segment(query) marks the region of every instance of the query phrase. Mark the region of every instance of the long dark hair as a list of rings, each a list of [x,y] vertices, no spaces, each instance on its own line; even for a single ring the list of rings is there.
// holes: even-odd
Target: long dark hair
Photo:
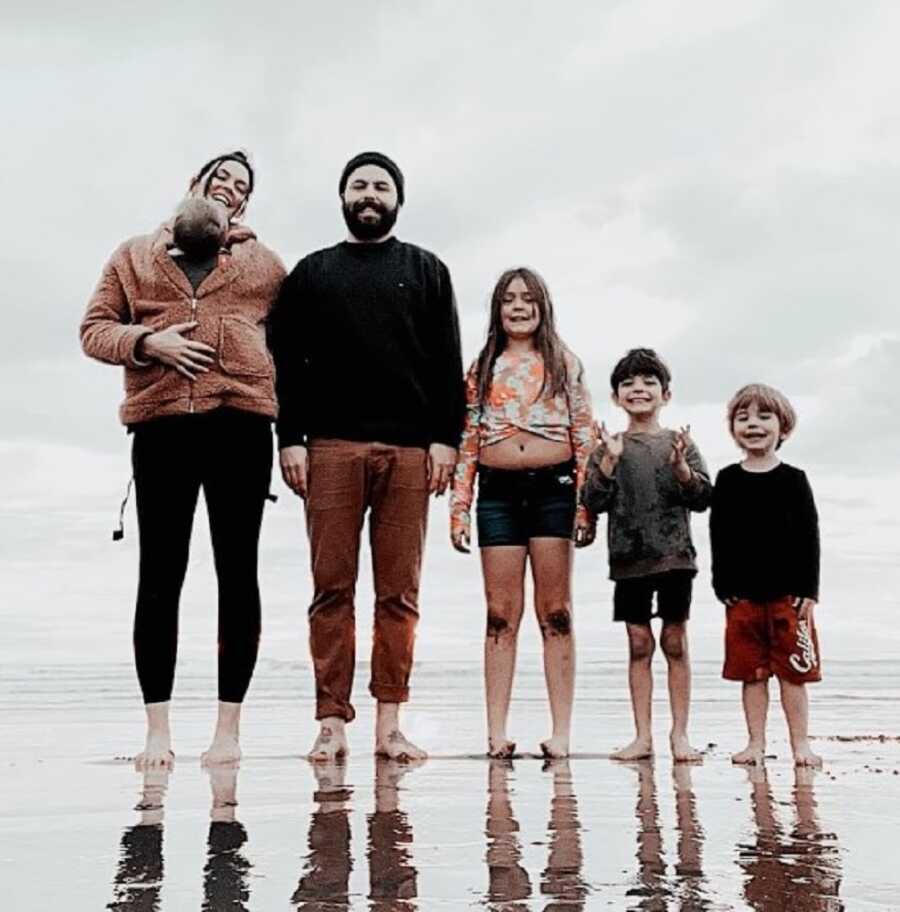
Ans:
[[[476,370],[479,401],[483,407],[489,396],[495,362],[507,346],[508,338],[503,328],[501,312],[503,298],[509,284],[516,278],[520,278],[534,299],[540,320],[534,335],[535,348],[542,356],[544,367],[544,382],[537,399],[549,391],[553,397],[566,391],[568,381],[565,357],[566,348],[556,331],[553,307],[549,291],[542,277],[532,269],[520,266],[504,271],[497,281],[491,296],[489,325],[487,339],[478,357]]]

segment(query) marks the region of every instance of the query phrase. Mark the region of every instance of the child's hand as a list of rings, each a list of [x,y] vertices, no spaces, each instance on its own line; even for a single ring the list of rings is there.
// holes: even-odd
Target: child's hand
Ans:
[[[690,442],[690,425],[681,428],[675,435],[669,460],[677,479],[683,484],[687,484],[691,480],[693,473],[686,459],[686,452]]]
[[[462,529],[454,529],[451,533],[451,541],[454,549],[461,553],[467,554],[470,553],[470,546],[469,531]]]
[[[602,448],[602,457],[600,463],[601,472],[611,479],[624,448],[624,441],[622,433],[610,434],[604,423],[601,422],[598,432]]]
[[[817,603],[814,599],[798,597],[794,599],[793,606],[797,612],[799,620],[804,620],[810,623],[813,623],[813,615],[814,609]]]
[[[576,548],[581,548],[589,546],[595,540],[596,534],[596,519],[591,520],[583,520],[576,522],[574,533],[574,542]]]

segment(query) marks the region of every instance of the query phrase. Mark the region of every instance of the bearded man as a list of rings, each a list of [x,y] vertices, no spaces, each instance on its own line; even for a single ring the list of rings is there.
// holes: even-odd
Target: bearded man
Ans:
[[[379,152],[363,152],[347,162],[337,185],[348,234],[346,241],[303,257],[285,281],[273,314],[271,338],[278,377],[280,463],[285,483],[305,501],[315,596],[309,609],[309,636],[316,683],[316,715],[320,728],[308,758],[325,762],[347,754],[346,724],[356,716],[351,700],[355,661],[355,596],[361,530],[368,511],[375,594],[374,631],[369,688],[376,705],[375,753],[402,761],[426,756],[399,729],[399,705],[408,700],[429,494],[445,492],[455,464],[465,405],[458,321],[449,270],[433,253],[394,237],[393,227],[405,199],[404,176],[394,161]]]

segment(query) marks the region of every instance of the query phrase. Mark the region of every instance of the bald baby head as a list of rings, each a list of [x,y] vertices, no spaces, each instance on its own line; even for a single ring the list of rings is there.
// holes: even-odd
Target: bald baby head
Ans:
[[[205,198],[192,197],[183,201],[177,209],[173,226],[173,239],[176,245],[184,254],[187,259],[198,262],[210,259],[218,252],[225,239],[228,226],[226,210],[220,205]]]

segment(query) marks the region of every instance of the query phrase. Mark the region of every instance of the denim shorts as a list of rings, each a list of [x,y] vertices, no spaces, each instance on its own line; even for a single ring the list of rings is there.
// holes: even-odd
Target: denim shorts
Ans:
[[[575,460],[570,460],[560,464],[534,469],[512,470],[478,466],[478,498],[476,508],[479,547],[508,546],[527,546],[530,539],[540,537],[571,539],[573,535],[576,506]]]

